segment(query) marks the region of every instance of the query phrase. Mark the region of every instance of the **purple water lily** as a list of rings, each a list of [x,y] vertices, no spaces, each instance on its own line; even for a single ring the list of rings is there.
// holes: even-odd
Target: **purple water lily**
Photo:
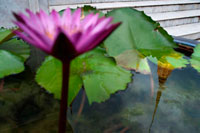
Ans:
[[[99,14],[90,14],[83,18],[81,15],[81,8],[78,9],[72,14],[69,8],[64,11],[62,17],[54,10],[48,15],[42,10],[34,15],[31,11],[27,9],[26,11],[29,15],[29,17],[21,13],[18,14],[14,13],[15,19],[17,20],[13,22],[24,32],[18,31],[14,31],[17,35],[29,43],[62,61],[63,67],[63,72],[62,77],[63,75],[61,102],[59,124],[59,133],[64,133],[66,128],[66,119],[68,92],[69,70],[70,63],[72,59],[73,59],[79,55],[88,51],[92,49],[102,42],[108,35],[120,25],[120,23],[112,24],[112,17],[107,17],[109,18],[103,17],[99,18]]]
[[[61,60],[66,59],[66,57],[71,60],[77,56],[94,48],[108,36],[115,28],[119,26],[119,23],[111,24],[112,19],[111,17],[105,18],[106,17],[99,18],[99,14],[88,14],[85,18],[81,19],[81,8],[77,9],[72,15],[71,11],[68,7],[63,14],[62,18],[54,9],[49,16],[42,10],[38,14],[33,14],[30,10],[26,10],[30,17],[28,17],[21,13],[17,14],[14,14],[17,20],[17,21],[13,22],[21,29],[25,32],[15,31],[17,35],[29,43],[39,48],[49,54],[52,55]]]

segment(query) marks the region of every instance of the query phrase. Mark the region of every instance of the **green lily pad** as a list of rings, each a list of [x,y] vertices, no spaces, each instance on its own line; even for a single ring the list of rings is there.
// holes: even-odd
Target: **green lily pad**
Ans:
[[[0,45],[0,49],[2,49],[8,51],[13,54],[21,57],[23,60],[24,61],[29,57],[30,53],[30,48],[28,44],[27,45],[24,41],[14,38],[16,39],[12,39],[8,41],[7,41]]]
[[[111,95],[117,91],[126,89],[127,83],[131,82],[131,73],[116,65],[113,59],[105,56],[105,51],[100,48],[96,48],[96,49],[82,55],[78,57],[71,62],[69,89],[68,105],[70,104],[78,93],[82,85],[84,86],[90,104],[93,102],[102,102],[108,99]],[[60,98],[61,90],[61,62],[56,59],[52,57],[48,57],[39,69],[36,76],[36,81],[50,92],[54,93],[56,98]]]
[[[60,99],[61,93],[62,75],[61,71],[62,69],[62,63],[58,60],[55,58],[51,56],[50,56],[46,58],[42,65],[38,70],[36,76],[36,81],[43,87],[49,91],[54,94],[55,98],[56,98]],[[78,75],[73,74],[73,69],[71,69],[71,73],[69,85],[70,86],[69,89],[68,104],[70,104],[78,93],[82,86],[82,82],[81,77],[77,76]]]
[[[26,43],[21,40],[15,38],[13,39],[10,38],[14,35],[11,31],[12,30],[7,30],[3,28],[1,28],[0,31],[0,43],[1,59],[0,72],[1,70],[0,78],[2,78],[11,74],[15,74],[23,71],[24,69],[24,65],[23,65],[26,60],[29,56],[30,55],[30,51],[29,47]]]
[[[0,44],[8,40],[13,36],[16,34],[12,33],[12,30],[7,29],[3,28],[0,28]]]
[[[147,58],[152,62],[156,64],[158,64],[158,61],[163,64],[170,64],[169,67],[170,65],[171,69],[177,69],[186,67],[186,65],[190,63],[189,62],[187,59],[186,60],[182,54],[175,52],[174,53],[174,54],[168,56],[164,56],[158,60],[156,60],[158,59],[154,57],[154,59],[152,56]]]
[[[188,60],[187,60],[183,58],[176,58],[170,57],[166,57],[167,62],[171,64],[174,68],[181,68],[186,67],[187,64],[189,64]]]
[[[197,70],[199,73],[200,71],[200,45],[198,45],[194,48],[194,52],[191,57],[193,57],[190,59],[191,65],[191,66]]]
[[[2,77],[7,76],[11,74],[16,74],[22,72],[24,70],[24,66],[21,58],[12,54],[9,52],[4,50],[0,50],[0,78],[4,78]]]
[[[135,70],[135,63],[133,62],[137,62],[139,56],[143,58],[148,56],[152,56],[158,58],[156,59],[160,59],[161,57],[169,55],[175,52],[173,48],[177,47],[177,45],[173,42],[173,38],[156,22],[142,12],[129,8],[122,8],[120,9],[113,10],[107,14],[106,15],[106,16],[110,16],[114,18],[114,22],[122,22],[121,26],[108,37],[104,42],[105,47],[109,55],[115,58],[118,63],[119,58],[117,57],[121,56],[128,57],[129,55],[133,55],[132,56],[126,59],[124,59],[125,64],[120,63],[120,65],[124,67],[125,68],[131,68]],[[148,71],[148,67],[146,67],[146,71]],[[130,53],[132,50],[132,54]],[[141,67],[143,67],[142,64]]]
[[[136,70],[134,71],[139,72],[145,74],[150,74],[151,71],[148,63],[147,58],[143,58],[136,50],[128,50],[119,55],[115,57],[117,64],[128,70]]]

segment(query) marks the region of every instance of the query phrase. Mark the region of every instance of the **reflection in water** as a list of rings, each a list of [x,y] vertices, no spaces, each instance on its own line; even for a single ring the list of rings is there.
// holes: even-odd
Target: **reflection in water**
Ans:
[[[159,62],[158,65],[157,71],[159,84],[159,88],[157,92],[156,100],[156,104],[154,109],[154,113],[153,114],[152,119],[149,130],[149,133],[151,132],[151,128],[153,124],[155,116],[158,106],[158,105],[160,101],[160,99],[162,95],[162,91],[166,90],[165,89],[165,83],[167,80],[167,79],[173,70],[173,68],[170,64],[166,63],[163,63]]]

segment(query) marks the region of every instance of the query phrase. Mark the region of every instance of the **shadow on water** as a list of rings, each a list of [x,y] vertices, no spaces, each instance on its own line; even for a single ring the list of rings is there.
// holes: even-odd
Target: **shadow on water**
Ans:
[[[6,77],[8,78],[1,79],[0,88],[0,132],[3,133],[57,133],[58,119],[59,105],[59,101],[53,98],[53,95],[48,93],[38,85],[34,80],[34,74],[29,70],[31,69],[27,69],[22,73],[17,75]],[[68,124],[67,130],[69,133],[72,132],[72,127]]]

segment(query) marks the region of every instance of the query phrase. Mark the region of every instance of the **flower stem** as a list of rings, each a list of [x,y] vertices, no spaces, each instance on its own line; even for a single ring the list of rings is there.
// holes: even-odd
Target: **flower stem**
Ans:
[[[60,107],[59,122],[59,133],[65,133],[66,129],[67,114],[67,110],[68,104],[67,106],[68,100],[68,94],[69,78],[70,66],[70,62],[68,59],[67,61],[63,61],[62,64],[62,87],[61,100]]]

